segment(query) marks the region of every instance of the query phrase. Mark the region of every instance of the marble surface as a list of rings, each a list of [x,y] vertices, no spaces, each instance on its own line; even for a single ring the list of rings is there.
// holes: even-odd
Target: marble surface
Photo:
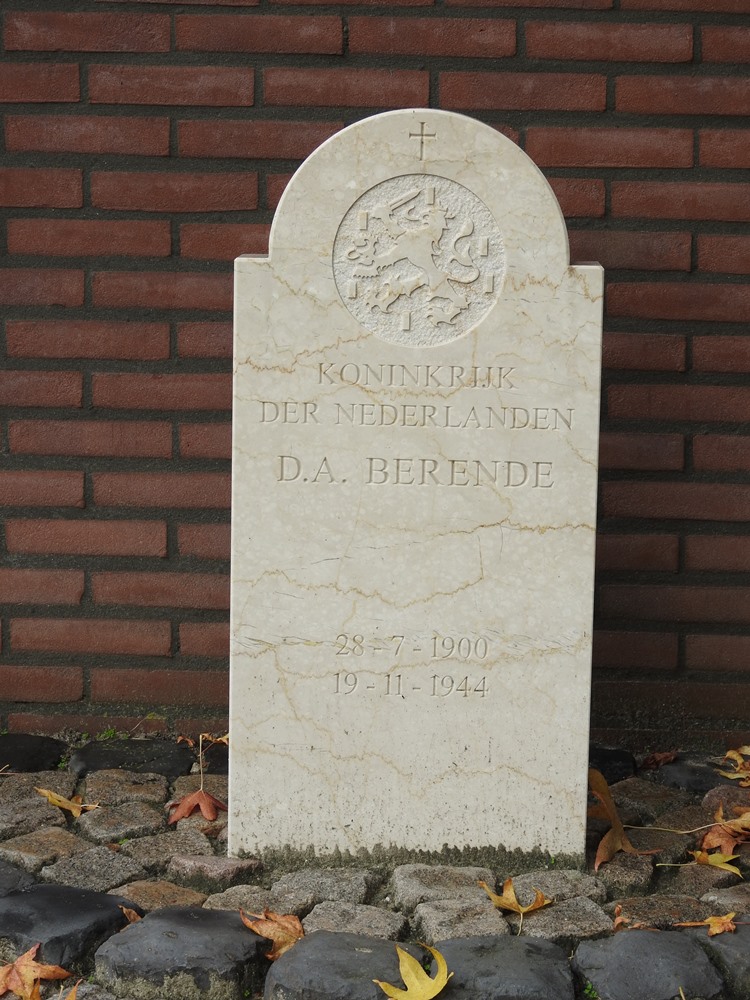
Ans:
[[[558,204],[542,173],[515,144],[484,124],[445,111],[390,112],[352,125],[323,144],[294,175],[277,210],[268,257],[243,256],[236,261],[229,852],[314,848],[316,852],[491,847],[582,854],[584,844],[603,273],[598,265],[570,267],[566,230]]]

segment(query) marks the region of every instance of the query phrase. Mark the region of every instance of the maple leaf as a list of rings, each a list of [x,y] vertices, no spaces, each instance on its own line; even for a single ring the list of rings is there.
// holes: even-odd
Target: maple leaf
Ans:
[[[717,825],[712,826],[705,835],[701,844],[702,849],[707,851],[716,848],[725,853],[731,854],[738,845],[750,836],[750,812],[744,811],[735,820],[724,820],[723,805],[719,805],[714,817]]]
[[[618,851],[624,852],[636,855],[648,855],[658,853],[659,849],[643,850],[637,850],[632,844],[627,835],[612,798],[605,778],[598,770],[591,768],[588,773],[589,788],[597,800],[597,805],[594,809],[598,818],[607,818],[612,826],[602,839],[597,850],[594,867],[596,872],[602,864],[611,860]]]
[[[139,921],[143,918],[133,909],[120,904],[118,908],[120,908],[127,921],[127,925],[126,926]]]
[[[504,882],[502,895],[497,895],[482,880],[478,883],[485,891],[494,905],[498,908],[511,911],[520,915],[518,934],[520,935],[525,914],[535,911],[551,904],[554,901],[548,898],[538,889],[534,889],[535,893],[534,901],[526,906],[519,904],[511,877]]]
[[[179,799],[168,803],[167,808],[172,810],[168,822],[171,824],[189,816],[198,808],[204,818],[210,821],[216,820],[219,810],[226,811],[228,806],[200,787],[196,792],[188,794]]]
[[[677,750],[664,752],[655,752],[648,755],[643,761],[640,766],[640,770],[655,770],[667,764],[675,761],[679,755]]]
[[[626,929],[627,925],[631,922],[630,918],[624,917],[622,915],[622,908],[621,904],[616,904],[614,912],[614,917],[613,928],[614,932]]]
[[[35,790],[51,804],[65,810],[69,811],[75,818],[79,818],[82,812],[99,808],[99,804],[95,803],[91,804],[83,803],[81,796],[77,795],[68,799],[51,790],[40,788],[35,786]]]
[[[396,946],[399,962],[399,970],[406,989],[403,990],[388,983],[377,980],[372,980],[391,1000],[431,1000],[443,990],[453,973],[448,973],[446,960],[438,950],[420,943],[421,946],[432,954],[437,966],[435,977],[430,977],[418,960],[404,950]]]
[[[737,855],[727,854],[716,852],[712,854],[700,850],[687,852],[695,857],[695,863],[701,865],[707,865],[731,872],[742,878],[741,873],[737,867],[727,863],[739,857]]]
[[[673,924],[676,927],[691,927],[708,926],[708,937],[727,932],[734,932],[736,929],[736,925],[733,919],[735,916],[735,912],[731,912],[721,916],[710,916],[703,921],[685,922]]]
[[[257,934],[272,941],[272,949],[264,955],[270,960],[274,961],[286,952],[299,940],[304,936],[304,930],[300,921],[295,915],[287,914],[282,915],[266,909],[260,914],[246,914],[240,908],[240,915],[243,922],[246,926]]]
[[[733,762],[735,770],[733,772],[727,771],[718,771],[720,775],[731,780],[738,780],[740,787],[750,787],[750,760],[746,760],[745,757],[750,755],[750,746],[743,746],[735,750],[731,750],[726,753],[723,759]]]
[[[23,1000],[36,1000],[39,996],[39,980],[57,980],[67,978],[72,974],[59,966],[41,964],[35,961],[35,956],[40,946],[39,942],[11,963],[0,968],[0,997],[8,992],[12,993]]]

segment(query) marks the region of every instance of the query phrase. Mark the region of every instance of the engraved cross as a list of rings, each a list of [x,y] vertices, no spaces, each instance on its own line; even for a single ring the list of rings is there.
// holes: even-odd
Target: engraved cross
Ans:
[[[425,139],[432,138],[436,138],[436,133],[431,133],[425,129],[426,123],[424,122],[420,122],[420,132],[410,132],[408,137],[420,139],[420,152],[419,156],[420,160],[424,160],[425,144]]]

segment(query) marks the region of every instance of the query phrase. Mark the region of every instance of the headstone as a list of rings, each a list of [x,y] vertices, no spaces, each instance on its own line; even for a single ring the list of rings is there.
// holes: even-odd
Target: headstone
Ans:
[[[570,267],[566,228],[554,194],[540,171],[517,146],[490,127],[456,114],[421,109],[387,113],[352,125],[323,144],[294,175],[275,214],[268,257],[243,256],[236,261],[230,796],[229,851],[297,850],[366,852],[378,849],[507,848],[584,855],[602,295],[603,277],[599,265]]]

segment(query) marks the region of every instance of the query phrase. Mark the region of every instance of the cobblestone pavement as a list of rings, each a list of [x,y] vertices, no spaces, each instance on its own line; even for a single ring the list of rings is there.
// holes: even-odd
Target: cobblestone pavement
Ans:
[[[39,961],[61,965],[82,979],[77,1000],[214,998],[218,1000],[361,1000],[377,1000],[385,995],[372,979],[401,984],[395,941],[427,964],[431,956],[415,942],[438,947],[453,974],[441,997],[481,1000],[690,1000],[748,1000],[750,993],[750,897],[750,886],[731,871],[690,863],[704,833],[675,834],[711,823],[720,803],[727,818],[750,805],[750,792],[718,777],[715,766],[699,755],[688,755],[655,771],[637,772],[627,753],[598,751],[593,760],[609,778],[612,795],[636,849],[659,854],[618,853],[597,871],[558,870],[553,863],[530,872],[437,864],[403,864],[396,866],[311,867],[283,874],[267,870],[261,860],[226,857],[226,812],[209,821],[198,812],[170,826],[166,803],[198,790],[200,777],[188,772],[195,761],[189,751],[158,741],[135,740],[89,745],[59,766],[64,747],[44,738],[0,736],[0,767],[4,752],[12,767],[0,777],[0,961],[7,962],[40,942]],[[272,966],[264,956],[270,944],[243,926],[238,909],[259,914],[264,908],[300,916],[307,935]],[[523,917],[496,909],[478,881],[499,892],[509,876],[522,906],[532,902],[538,889],[554,902]],[[41,787],[100,806],[75,817],[44,800],[34,789]],[[676,928],[729,912],[736,913],[737,931],[709,937],[707,927]],[[226,802],[227,775],[207,773],[204,788]],[[592,820],[587,841],[592,857],[609,824]],[[750,856],[741,844],[737,864],[746,873]],[[137,911],[144,919],[129,924],[122,907]],[[46,986],[42,996],[58,996],[59,983]],[[211,763],[220,771],[227,762],[219,757]]]

